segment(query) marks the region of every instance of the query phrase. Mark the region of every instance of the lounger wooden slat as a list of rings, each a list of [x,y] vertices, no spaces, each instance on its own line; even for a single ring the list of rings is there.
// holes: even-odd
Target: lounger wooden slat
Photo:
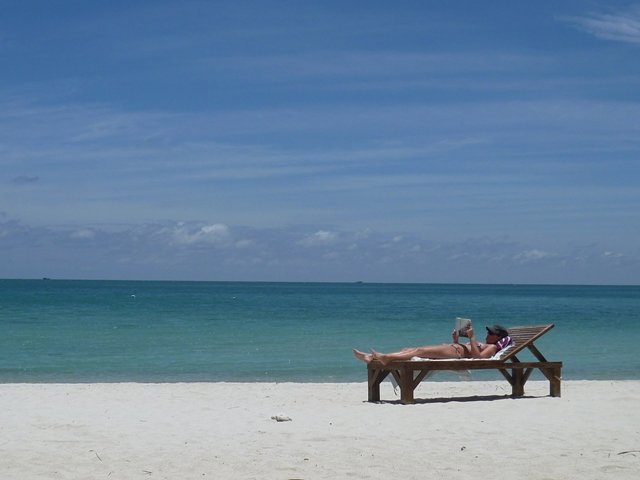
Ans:
[[[524,395],[524,387],[532,372],[537,369],[549,380],[551,397],[561,397],[561,374],[562,362],[549,362],[533,343],[553,328],[553,323],[548,325],[526,326],[513,327],[508,329],[514,344],[504,353],[500,359],[454,360],[396,361],[385,366],[374,360],[368,364],[368,401],[373,402],[380,401],[380,383],[391,373],[400,388],[402,403],[414,403],[414,390],[429,373],[435,371],[486,370],[497,369],[512,386],[512,396],[517,397]],[[527,349],[538,361],[520,361],[516,355]]]

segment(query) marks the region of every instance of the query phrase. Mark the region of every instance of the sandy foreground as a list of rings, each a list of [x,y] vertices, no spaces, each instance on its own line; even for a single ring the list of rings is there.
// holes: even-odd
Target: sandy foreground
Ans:
[[[423,382],[415,396],[430,399],[413,405],[366,402],[366,383],[338,384],[251,383],[113,384],[0,384],[0,479],[378,479],[446,479],[509,478],[546,479],[570,478],[593,479],[637,479],[640,474],[640,381],[564,381],[561,399],[548,397],[548,382],[529,381],[526,398],[511,399],[507,382]],[[396,400],[390,382],[382,384],[382,399]],[[290,417],[291,421],[277,422],[272,416]]]

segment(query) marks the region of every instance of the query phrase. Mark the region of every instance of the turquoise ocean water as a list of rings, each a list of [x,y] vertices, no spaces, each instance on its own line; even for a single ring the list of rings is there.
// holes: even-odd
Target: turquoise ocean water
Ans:
[[[350,348],[392,350],[411,345],[448,342],[456,315],[472,318],[477,328],[492,323],[511,325],[555,323],[557,327],[540,340],[539,347],[549,360],[564,361],[564,379],[640,379],[640,361],[635,353],[640,339],[640,286],[583,286],[283,283],[20,280],[0,280],[0,382],[225,381],[277,381],[318,382],[366,381],[365,366],[352,357]],[[478,372],[478,378],[492,377],[503,378],[496,372]],[[441,375],[440,380],[455,380],[455,376]]]

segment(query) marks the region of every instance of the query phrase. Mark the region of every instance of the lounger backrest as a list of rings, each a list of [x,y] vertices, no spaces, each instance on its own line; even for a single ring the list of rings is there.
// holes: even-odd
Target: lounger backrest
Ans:
[[[529,345],[533,344],[533,342],[553,328],[555,324],[547,324],[549,325],[525,326],[521,326],[508,328],[509,334],[513,341],[514,345],[507,350],[506,354],[500,358],[504,362],[524,349]]]

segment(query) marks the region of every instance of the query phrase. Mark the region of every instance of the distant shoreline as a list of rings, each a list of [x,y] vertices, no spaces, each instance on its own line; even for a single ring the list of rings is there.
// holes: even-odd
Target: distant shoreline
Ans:
[[[78,278],[45,277],[11,278],[0,278],[0,281],[48,281],[71,282],[112,282],[117,283],[138,282],[161,283],[195,283],[232,284],[236,283],[247,284],[278,284],[293,285],[297,284],[304,285],[369,285],[377,286],[381,285],[408,286],[414,285],[437,286],[478,286],[483,287],[494,286],[515,287],[519,286],[530,287],[640,287],[640,284],[624,284],[616,283],[608,284],[588,283],[584,284],[578,283],[528,283],[524,282],[514,283],[486,283],[464,282],[397,282],[354,280],[317,281],[313,280],[227,280],[151,279],[102,279],[92,278],[86,279]]]

